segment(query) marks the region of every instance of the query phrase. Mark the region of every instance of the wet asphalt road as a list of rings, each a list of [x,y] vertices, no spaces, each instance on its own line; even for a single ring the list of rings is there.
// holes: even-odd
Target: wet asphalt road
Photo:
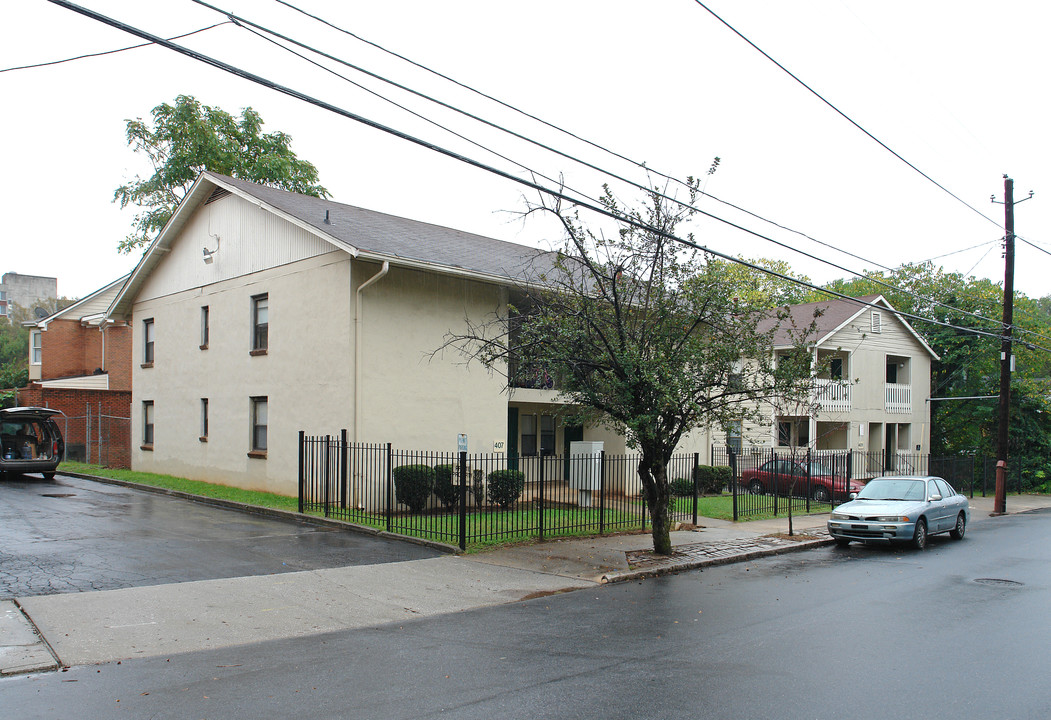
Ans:
[[[643,581],[603,586],[471,611],[328,634],[94,666],[0,680],[0,715],[21,718],[294,718],[298,720],[455,718],[459,720],[622,718],[829,720],[926,720],[933,718],[1045,719],[1051,716],[1051,693],[1044,679],[1051,660],[1051,511],[975,520],[962,543],[938,537],[924,553],[897,547],[829,547]]]
[[[34,475],[0,482],[0,599],[112,589],[400,561],[435,557],[442,554],[432,549],[366,535],[249,515],[176,498],[60,475],[50,482]]]

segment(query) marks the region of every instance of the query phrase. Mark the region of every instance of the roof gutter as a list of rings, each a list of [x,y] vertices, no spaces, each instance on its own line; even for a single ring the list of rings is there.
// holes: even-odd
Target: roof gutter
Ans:
[[[360,442],[361,434],[360,430],[362,423],[362,358],[363,354],[362,343],[362,320],[363,306],[362,297],[363,291],[379,281],[389,272],[390,265],[389,261],[384,260],[380,270],[357,288],[355,302],[355,366],[354,397],[354,427],[353,434],[354,442]]]

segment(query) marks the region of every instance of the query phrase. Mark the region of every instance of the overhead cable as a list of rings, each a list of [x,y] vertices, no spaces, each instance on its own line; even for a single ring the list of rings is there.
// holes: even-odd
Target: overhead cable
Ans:
[[[149,46],[154,43],[148,42],[117,49],[86,54],[60,60],[46,62],[0,69],[0,73],[51,66],[88,58],[99,57],[118,53]],[[223,25],[230,24],[229,20],[218,23],[186,33],[168,38],[170,40],[180,39],[218,27]]]
[[[685,239],[602,206],[583,203],[559,190],[538,184],[383,124],[225,62],[183,46],[65,0],[47,0],[52,3],[113,27],[145,39],[220,70],[307,103],[492,174],[556,199],[567,201],[579,207],[649,233],[753,270],[862,307],[885,309],[881,306],[809,283],[710,248],[689,239]],[[999,340],[1004,336],[894,309],[898,316]],[[769,239],[761,234],[722,218],[711,216],[723,224],[762,239]],[[1047,352],[1051,350],[1037,346],[1033,346]]]
[[[243,17],[217,7],[203,0],[193,0],[193,2],[225,15],[237,25],[261,37],[253,28],[301,48],[476,121],[644,191],[654,193],[663,199],[712,219],[723,220],[682,200],[643,185],[483,118],[304,43]],[[761,236],[773,244],[856,277],[866,279],[882,287],[952,311],[998,325],[999,321],[943,303],[935,299],[922,296],[888,282],[843,266],[780,241]],[[322,65],[274,41],[263,37],[283,49],[405,111],[537,176],[552,182],[559,182],[552,178],[470,139]],[[783,229],[799,234],[827,247],[835,247],[804,234],[768,220],[745,209],[720,200],[724,204]],[[343,30],[316,16],[304,13],[324,24],[361,39],[349,31]],[[569,187],[571,191],[594,203],[596,199],[583,192]],[[851,253],[845,253],[866,262],[872,262]],[[276,0],[289,7],[299,10],[283,0]],[[892,268],[873,263],[892,273]],[[411,60],[405,60],[415,65],[420,66]],[[460,85],[456,80],[449,80]]]
[[[988,216],[949,190],[891,148],[850,117],[763,50],[712,10],[700,0],[693,0],[701,7],[748,44],[835,112],[906,165],[947,194],[972,211],[993,224],[999,225],[999,222]]]

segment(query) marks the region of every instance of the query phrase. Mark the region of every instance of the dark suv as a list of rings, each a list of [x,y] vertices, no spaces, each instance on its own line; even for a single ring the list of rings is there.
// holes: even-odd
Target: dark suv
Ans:
[[[65,446],[60,430],[53,417],[62,414],[59,410],[36,407],[0,408],[0,475],[4,478],[23,473],[42,473],[45,479],[53,479],[58,464],[63,458]]]

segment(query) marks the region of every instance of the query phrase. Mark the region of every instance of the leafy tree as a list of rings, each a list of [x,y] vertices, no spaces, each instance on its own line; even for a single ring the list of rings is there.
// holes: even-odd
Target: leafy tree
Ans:
[[[133,231],[117,246],[120,252],[126,253],[148,244],[155,233],[162,229],[200,172],[207,170],[315,197],[329,197],[328,191],[317,183],[318,173],[314,165],[298,158],[291,149],[291,137],[283,132],[261,133],[263,119],[250,107],[244,108],[239,119],[216,107],[203,105],[192,96],[179,95],[173,105],[164,103],[152,109],[153,125],[139,118],[125,121],[128,144],[137,152],[145,153],[153,166],[154,174],[146,180],[137,177],[115,189],[114,198],[123,208],[130,204],[143,208],[134,218]]]
[[[669,502],[671,491],[666,469],[674,449],[689,431],[707,425],[721,425],[747,417],[758,417],[760,402],[778,394],[796,394],[799,380],[810,377],[810,355],[804,348],[805,336],[813,327],[798,330],[798,351],[773,360],[773,335],[786,312],[771,313],[768,306],[746,297],[734,301],[719,264],[671,239],[678,224],[693,214],[652,191],[638,209],[622,208],[607,187],[602,204],[621,219],[616,232],[608,235],[583,224],[577,208],[565,208],[556,201],[541,201],[526,212],[548,212],[559,220],[566,236],[553,267],[541,269],[514,291],[507,315],[470,326],[465,333],[448,335],[447,342],[494,369],[531,373],[541,367],[557,380],[562,400],[580,410],[571,421],[599,423],[625,434],[629,446],[641,453],[637,470],[651,517],[655,553],[671,554]],[[698,186],[690,180],[691,202]]]
[[[998,338],[975,334],[976,330],[999,335],[1003,295],[1002,286],[988,280],[947,272],[929,263],[903,266],[891,272],[870,273],[868,277],[830,282],[829,288],[850,295],[883,294],[896,309],[956,326],[952,327],[916,320],[909,320],[941,358],[932,365],[932,396],[942,398],[988,396],[999,394],[1000,343]],[[1010,429],[1011,453],[1039,453],[1043,443],[1051,442],[1051,411],[1035,412],[1048,404],[1051,355],[1037,346],[1049,347],[1051,332],[1051,297],[1032,299],[1016,291],[1013,334],[1016,369],[1012,379],[1012,425]],[[998,418],[996,400],[933,401],[931,412],[931,450],[936,456],[972,452],[987,456],[995,455]]]
[[[724,277],[728,291],[734,297],[753,305],[771,308],[804,303],[812,300],[827,300],[827,295],[811,298],[804,287],[798,283],[787,280],[770,273],[760,271],[736,262],[711,257],[707,262]],[[748,262],[782,276],[809,283],[809,277],[794,273],[789,263],[783,260],[760,258]]]

